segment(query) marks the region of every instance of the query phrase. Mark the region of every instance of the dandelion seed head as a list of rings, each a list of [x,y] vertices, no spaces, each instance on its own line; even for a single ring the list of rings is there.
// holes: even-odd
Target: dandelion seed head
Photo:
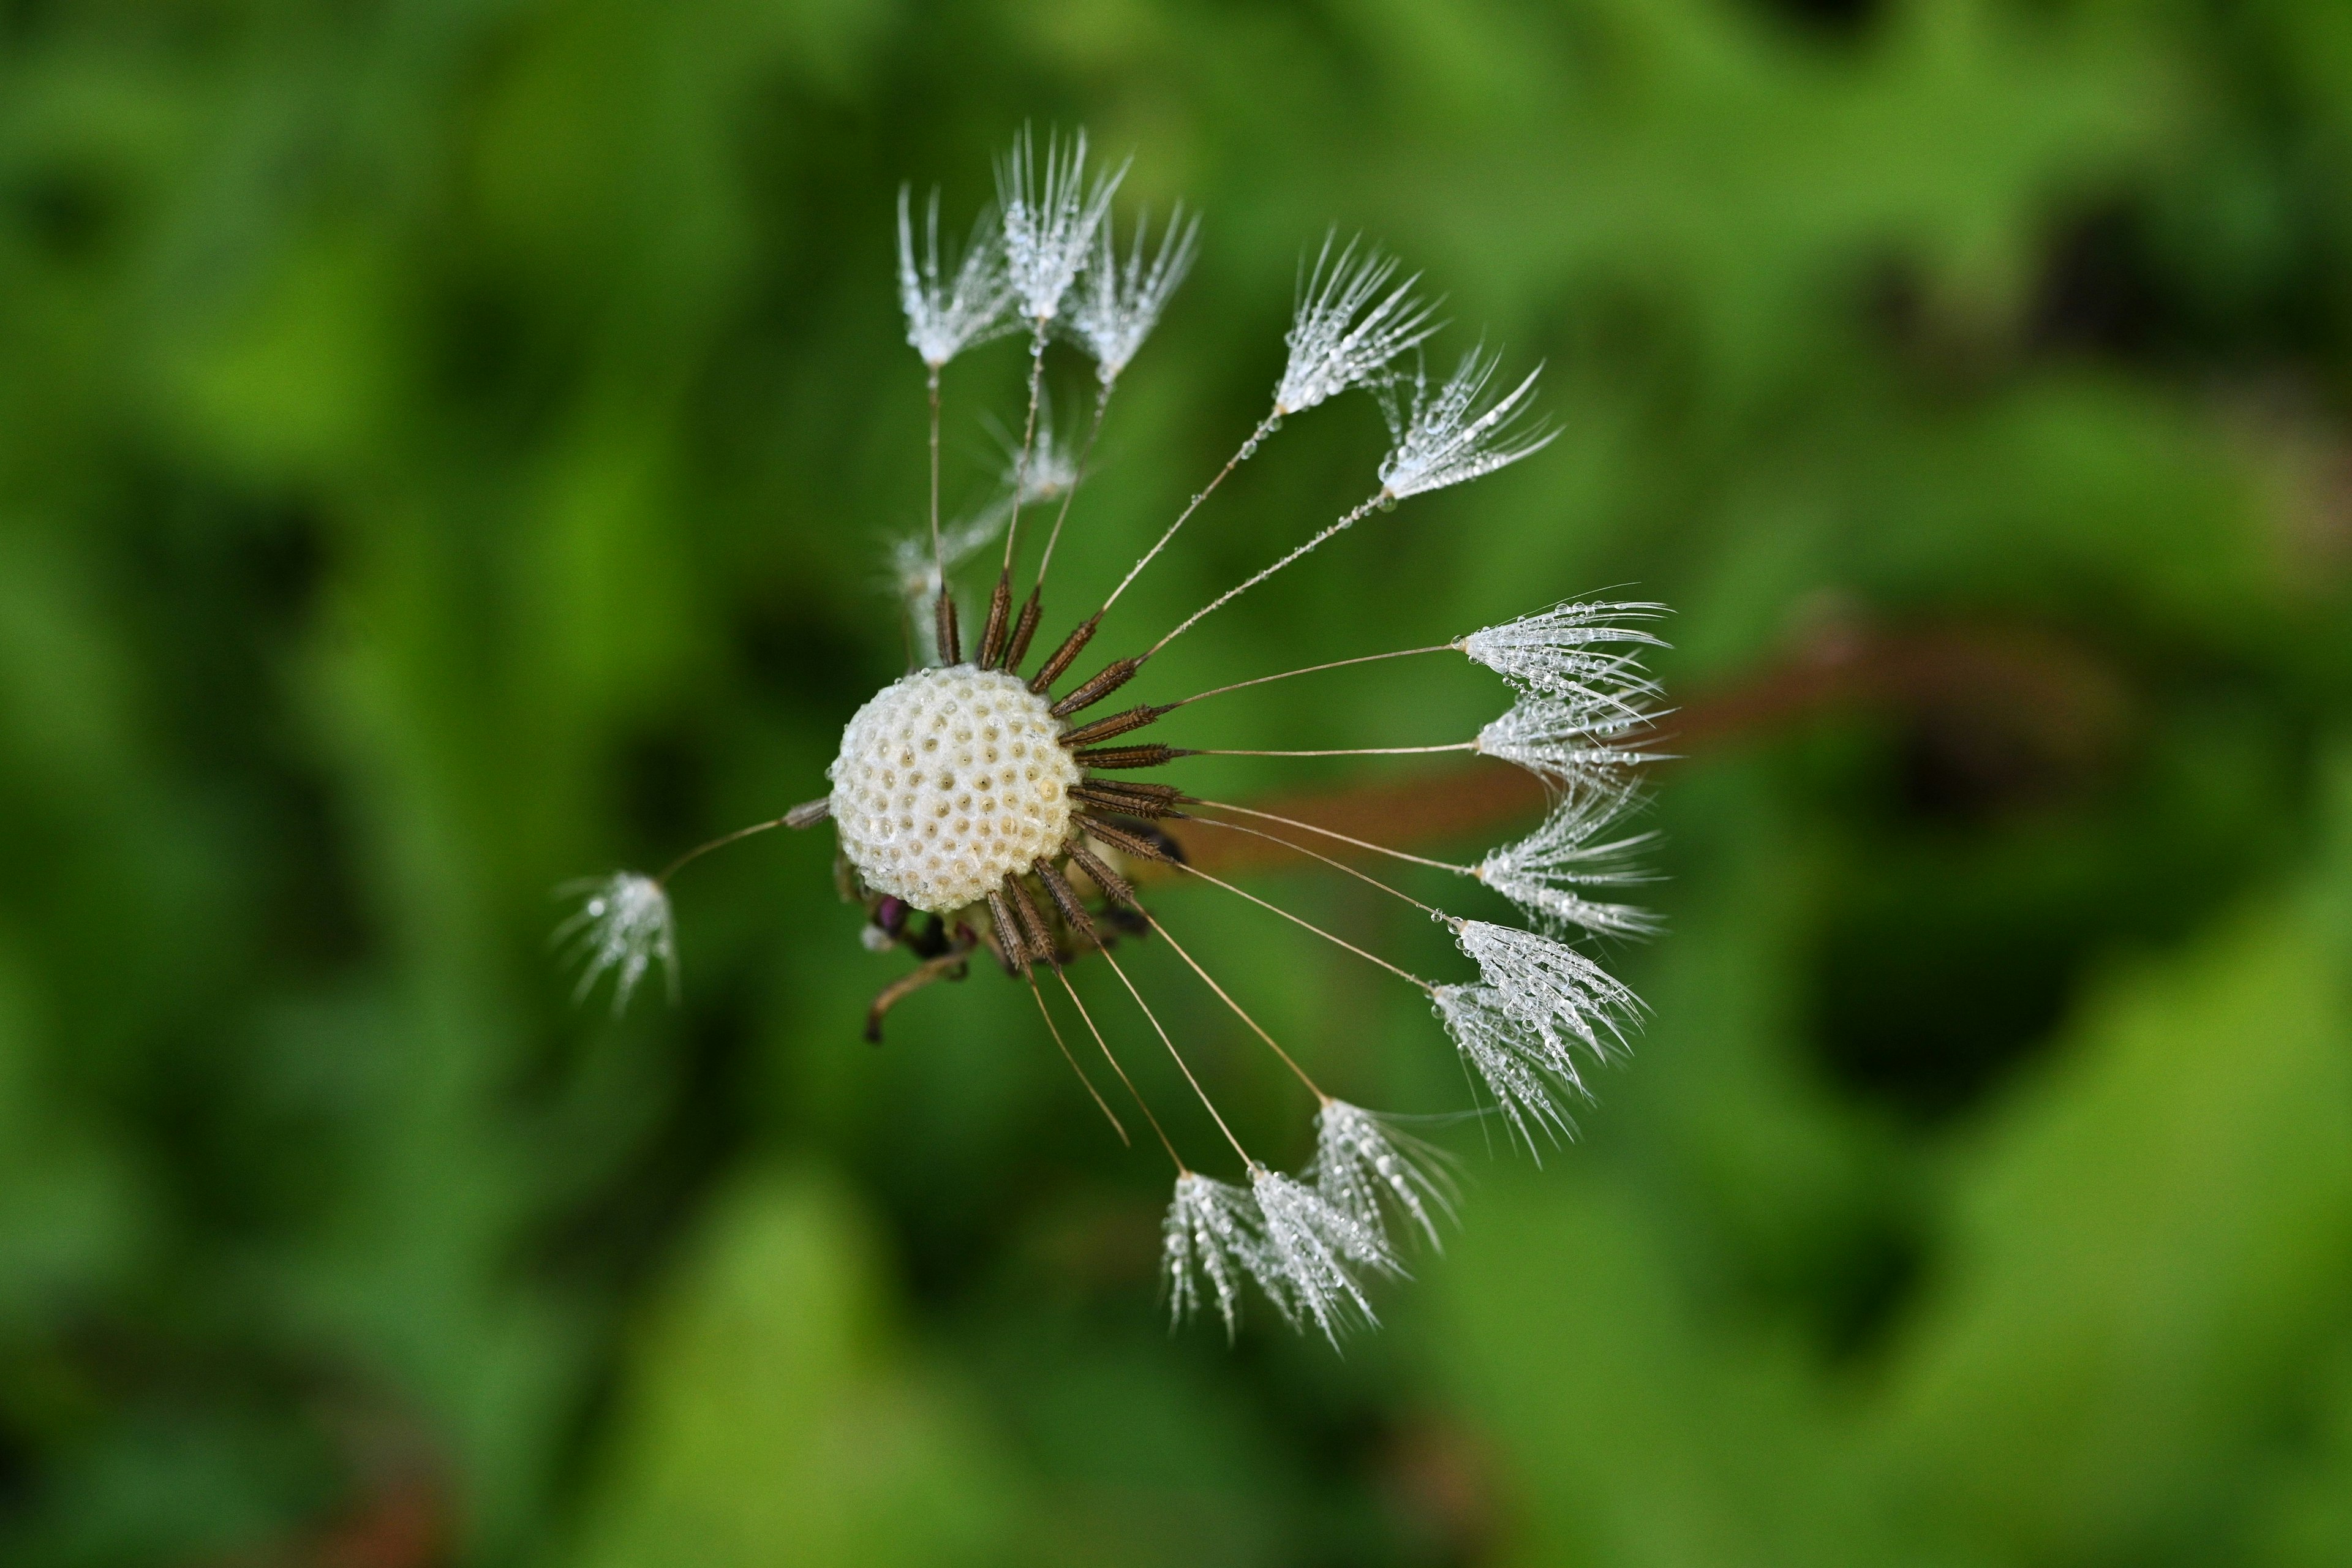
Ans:
[[[1481,407],[1479,400],[1499,360],[1475,348],[1465,356],[1454,375],[1433,395],[1418,372],[1408,383],[1384,386],[1382,400],[1394,441],[1378,473],[1386,497],[1402,499],[1481,478],[1538,451],[1556,437],[1557,430],[1527,423],[1530,398],[1540,366],[1507,393]],[[1398,386],[1407,384],[1411,392],[1401,401]]]
[[[1118,379],[1160,317],[1171,296],[1191,268],[1196,247],[1199,219],[1186,217],[1180,204],[1171,214],[1156,253],[1146,262],[1147,223],[1139,222],[1124,263],[1118,255],[1110,221],[1101,225],[1096,255],[1080,281],[1078,300],[1070,314],[1069,331],[1096,361],[1098,379],[1106,388]]]
[[[1252,1172],[1252,1189],[1263,1224],[1263,1247],[1255,1254],[1260,1285],[1293,1324],[1310,1319],[1335,1345],[1340,1333],[1358,1323],[1373,1326],[1378,1321],[1357,1275],[1360,1270],[1392,1274],[1402,1272],[1397,1259],[1377,1230],[1299,1181],[1260,1166]]]
[[[569,944],[583,969],[574,1001],[583,1000],[607,971],[614,975],[613,1011],[618,1016],[652,964],[660,963],[675,1000],[677,969],[674,921],[667,895],[658,881],[635,872],[625,872],[569,885],[562,890],[583,896],[579,909],[556,930],[555,941]]]
[[[1186,1171],[1177,1177],[1172,1201],[1163,1221],[1162,1275],[1172,1326],[1180,1323],[1205,1304],[1215,1308],[1230,1339],[1238,1328],[1242,1280],[1245,1274],[1262,1271],[1263,1234],[1255,1199],[1246,1190]]]
[[[1031,132],[1024,128],[998,166],[997,178],[1003,221],[1004,268],[1013,299],[1024,317],[1039,323],[1053,320],[1089,257],[1095,237],[1127,166],[1087,179],[1087,140],[1082,129],[1066,140],[1050,136],[1040,170]]]
[[[992,215],[984,215],[960,258],[942,263],[938,218],[939,200],[936,190],[927,202],[921,249],[919,254],[908,188],[899,193],[898,271],[901,305],[907,322],[907,340],[934,373],[963,351],[1006,330],[1005,310],[1012,296]]]
[[[1049,702],[1012,674],[961,666],[917,670],[877,693],[848,722],[839,754],[830,768],[832,813],[844,852],[868,887],[927,911],[946,914],[983,898],[1007,873],[1024,874],[1034,858],[1057,853],[1068,837],[1072,813],[1068,790],[1079,778],[1079,767],[1059,742],[1060,725],[1048,711]]]
[[[1452,1217],[1453,1190],[1443,1163],[1444,1152],[1396,1131],[1370,1111],[1333,1099],[1325,1102],[1318,1114],[1317,1151],[1307,1176],[1318,1193],[1338,1209],[1379,1237],[1386,1237],[1386,1215],[1391,1209],[1423,1231],[1433,1246],[1442,1247],[1435,1216]]]
[[[1378,378],[1395,357],[1420,344],[1438,330],[1434,305],[1414,295],[1418,275],[1391,285],[1400,266],[1396,259],[1352,240],[1333,256],[1333,238],[1327,237],[1313,268],[1302,283],[1292,325],[1285,338],[1289,353],[1274,398],[1276,414],[1286,415],[1308,409],[1355,385]]]

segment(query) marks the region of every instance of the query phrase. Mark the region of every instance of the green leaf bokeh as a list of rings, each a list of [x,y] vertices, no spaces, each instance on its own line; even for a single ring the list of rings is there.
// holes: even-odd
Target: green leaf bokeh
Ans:
[[[2315,1568],[2352,1550],[2352,20],[2327,0],[1617,0],[1287,5],[740,0],[23,0],[0,8],[0,1557],[33,1564],[351,1563],[2251,1564]],[[889,243],[898,184],[940,183],[959,223],[1024,121],[1136,154],[1121,213],[1184,197],[1206,214],[1202,262],[1123,384],[1057,563],[1049,635],[1109,584],[1263,412],[1302,253],[1330,227],[1378,236],[1448,296],[1448,356],[1478,335],[1545,374],[1560,439],[1510,473],[1379,516],[1172,648],[1151,697],[1432,640],[1613,584],[1672,604],[1669,693],[1720,724],[1658,774],[1660,939],[1611,953],[1655,1015],[1541,1169],[1502,1149],[1415,994],[1205,889],[1166,893],[1171,925],[1338,1092],[1406,1114],[1464,1160],[1463,1230],[1340,1355],[1268,1323],[1167,1334],[1152,1280],[1165,1162],[1109,1137],[1014,987],[982,973],[909,1000],[878,1051],[857,1037],[866,1000],[909,961],[861,948],[822,832],[758,838],[680,879],[683,1005],[577,1007],[545,942],[566,879],[642,866],[818,793],[843,722],[904,660],[884,556],[924,512],[922,374],[898,324]],[[1125,636],[1168,625],[1368,491],[1381,429],[1360,396],[1291,421],[1120,605]],[[1324,747],[1456,738],[1496,710],[1496,682],[1423,660],[1240,693],[1177,742]],[[1136,961],[1251,1146],[1295,1162],[1312,1106],[1160,950]],[[1000,343],[948,371],[947,504],[982,504],[1020,408],[1021,349]],[[1354,940],[1458,978],[1440,933],[1331,875],[1283,872],[1251,886]],[[1252,796],[1417,773],[1233,758],[1186,777]],[[1138,1055],[1138,1077],[1205,1164],[1215,1143],[1170,1070]],[[1776,700],[1833,658],[1862,671],[1833,700]]]

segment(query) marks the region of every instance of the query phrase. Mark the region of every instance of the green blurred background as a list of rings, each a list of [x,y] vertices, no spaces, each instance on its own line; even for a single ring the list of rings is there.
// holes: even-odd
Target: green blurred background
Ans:
[[[2329,0],[1394,0],[1316,5],[678,0],[7,0],[0,47],[0,1556],[21,1564],[2338,1564],[2352,1560],[2352,11]],[[681,879],[684,1005],[574,1008],[545,943],[561,880],[638,865],[816,794],[843,721],[901,665],[886,548],[921,521],[923,397],[889,276],[895,190],[938,180],[960,224],[1024,119],[1136,153],[1121,214],[1184,195],[1206,212],[1202,261],[1122,387],[1057,572],[1048,636],[1104,587],[1264,409],[1301,250],[1334,224],[1385,239],[1449,295],[1447,354],[1479,331],[1546,375],[1560,441],[1509,474],[1382,515],[1172,651],[1147,695],[1433,639],[1613,584],[1673,604],[1670,693],[1715,722],[1659,779],[1661,940],[1612,954],[1656,1015],[1542,1169],[1502,1149],[1415,995],[1210,890],[1171,889],[1166,912],[1335,1089],[1416,1122],[1465,1161],[1464,1228],[1340,1354],[1268,1322],[1167,1334],[1151,1278],[1166,1163],[1113,1142],[1040,1035],[1028,998],[991,974],[920,994],[862,1045],[864,1004],[909,961],[866,952],[831,884],[829,831],[757,839]],[[1124,605],[1105,643],[1162,626],[1370,489],[1380,421],[1360,395],[1291,422]],[[1426,659],[1262,689],[1168,739],[1246,746],[1454,739],[1499,709],[1497,682]],[[1137,957],[1255,1148],[1297,1160],[1311,1107],[1156,951]],[[1023,360],[1002,343],[948,371],[950,510],[988,500]],[[1327,874],[1263,876],[1255,889],[1446,979],[1462,977],[1437,932]],[[1422,776],[1398,767],[1190,766],[1248,795]],[[1207,1170],[1215,1146],[1156,1067],[1145,1079]]]

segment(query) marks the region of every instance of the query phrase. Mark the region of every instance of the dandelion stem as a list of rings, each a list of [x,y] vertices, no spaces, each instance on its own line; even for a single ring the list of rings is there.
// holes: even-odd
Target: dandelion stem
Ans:
[[[1396,755],[1477,751],[1478,742],[1472,742],[1415,746],[1329,749],[1257,750],[1187,748],[1192,755],[1294,758],[1341,756]]]
[[[1269,412],[1213,479],[1192,498],[1178,518],[1130,570],[1105,601],[1101,610],[1106,613],[1142,571],[1171,541],[1186,521],[1242,461],[1254,455],[1259,445],[1279,425],[1279,410]]]
[[[1240,824],[1224,822],[1210,817],[1193,816],[1187,819],[1261,838],[1278,844],[1357,879],[1399,899],[1441,921],[1452,919],[1445,912],[1415,899],[1399,889],[1339,860],[1278,837]],[[1445,869],[1467,872],[1467,868],[1449,866]],[[1424,864],[1438,865],[1443,863],[1432,861]]]
[[[1131,1146],[1131,1142],[1118,1120],[1092,1084],[1067,1047],[1048,1010],[1042,992],[1032,974],[1028,979],[1028,984],[1057,1047],[1091,1097],[1113,1127],[1124,1144]]]
[[[1066,972],[1055,970],[1056,974],[1103,1053],[1157,1135],[1181,1173],[1190,1169],[1178,1154],[1158,1120],[1108,1046]]]
[[[1157,915],[1143,910],[1145,917],[1180,956],[1247,1026],[1261,1038],[1321,1101],[1329,1099],[1299,1065],[1273,1037],[1248,1015],[1171,933]]]
[[[944,559],[940,530],[940,403],[939,365],[931,363],[927,370],[929,414],[929,514],[935,571],[945,592]]]
[[[1015,541],[1035,434],[1041,395],[1043,358],[1046,343],[1046,319],[1040,316],[1034,324],[1031,349],[1031,364],[1028,381],[1028,405],[1022,447],[1017,460],[1011,512],[1006,530],[1003,572],[1009,575],[1014,554]]]
[[[1255,1169],[1256,1164],[1220,1114],[1176,1047],[1124,969],[1108,949],[1102,949],[1102,956],[1118,976],[1166,1046],[1181,1071],[1207,1110],[1243,1162],[1245,1168]]]
[[[1251,816],[1305,831],[1356,847],[1399,860],[1465,875],[1475,875],[1474,868],[1418,856],[1357,838],[1303,821],[1227,803],[1210,802],[1195,798],[1188,803]],[[1193,820],[1210,822],[1215,819],[1195,816]],[[1238,827],[1234,823],[1219,825]],[[1270,839],[1274,842],[1287,843],[1279,839]],[[1302,853],[1308,852],[1294,845]]]
[[[1102,426],[1114,384],[1105,384],[1099,390],[1088,432],[1080,449],[1070,484],[1064,491],[1056,517],[1042,555],[1032,594],[1040,593],[1076,492],[1083,479],[1090,455]]]
[[[1338,532],[1344,531],[1390,498],[1385,490],[1369,499],[1272,564],[1222,595],[1166,634],[1144,657],[1154,655],[1201,619],[1309,552]]]
[[[1435,987],[1430,983],[1270,902],[1181,861],[1171,860],[1170,864],[1183,871],[1243,898],[1387,970],[1426,992],[1433,994]]]
[[[791,825],[793,816],[788,815],[739,828],[690,849],[678,857],[653,879],[656,885],[663,886],[687,865],[709,853],[743,839],[778,827]]]
[[[1444,651],[1458,651],[1462,645],[1456,642],[1339,659],[1255,678],[1209,689],[1161,706],[1163,711],[1221,694],[1306,674],[1320,672],[1344,667]]]

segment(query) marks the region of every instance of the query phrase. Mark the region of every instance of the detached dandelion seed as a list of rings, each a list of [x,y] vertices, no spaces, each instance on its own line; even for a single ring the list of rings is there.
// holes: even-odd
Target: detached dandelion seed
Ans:
[[[677,999],[677,972],[675,930],[670,903],[660,881],[636,873],[621,872],[604,879],[572,883],[563,890],[583,896],[580,909],[556,931],[557,942],[571,942],[582,972],[574,1000],[583,1000],[605,973],[614,974],[613,1012],[618,1016],[651,965],[661,963],[673,1000]]]
[[[864,910],[863,944],[911,954],[913,966],[874,998],[866,1037],[878,1042],[890,1010],[923,988],[990,963],[1031,990],[1049,1044],[1124,1142],[1128,1128],[1088,1075],[1097,1053],[1174,1169],[1160,1261],[1171,1321],[1210,1314],[1237,1334],[1246,1285],[1294,1328],[1330,1339],[1376,1321],[1374,1294],[1405,1273],[1395,1241],[1410,1233],[1436,1247],[1455,1204],[1446,1157],[1331,1088],[1205,964],[1137,883],[1147,870],[1230,895],[1235,919],[1272,919],[1363,962],[1373,983],[1421,993],[1496,1111],[1529,1151],[1573,1133],[1562,1104],[1587,1096],[1582,1069],[1616,1055],[1641,1015],[1635,995],[1567,937],[1644,935],[1652,918],[1595,891],[1635,879],[1630,858],[1647,839],[1612,828],[1632,806],[1660,690],[1641,667],[1659,605],[1571,601],[1441,644],[1349,657],[1107,710],[1173,641],[1339,535],[1406,499],[1474,480],[1534,455],[1553,435],[1533,412],[1537,372],[1503,378],[1499,355],[1475,347],[1433,388],[1417,358],[1440,324],[1414,274],[1375,247],[1329,237],[1304,268],[1271,403],[1129,568],[1025,675],[1055,552],[1114,392],[1168,310],[1197,250],[1199,224],[1178,207],[1157,235],[1138,220],[1122,251],[1109,210],[1126,168],[1091,169],[1086,136],[1022,134],[997,167],[999,210],[957,258],[941,253],[937,205],[898,200],[897,273],[930,414],[928,529],[891,547],[890,587],[908,616],[909,672],[867,698],[846,724],[824,795],[691,850],[656,879],[627,874],[599,881],[561,933],[583,956],[583,993],[609,970],[621,1005],[655,962],[677,978],[667,884],[704,853],[774,827],[835,823],[841,888]],[[1554,812],[1532,832],[1467,864],[1438,859],[1235,803],[1206,800],[1154,773],[1200,755],[1311,756],[1408,753],[1486,757],[1530,771],[1555,794]],[[1362,499],[1153,638],[1110,620],[1128,590],[1285,420],[1359,387],[1380,397],[1391,424],[1389,449],[1367,461]],[[1507,710],[1472,735],[1335,751],[1263,744],[1274,737],[1140,733],[1225,691],[1385,661],[1454,651],[1501,676],[1516,694]],[[1178,831],[1249,835],[1286,846],[1444,924],[1477,977],[1431,979],[1188,861]],[[1200,1044],[1154,1005],[1154,988],[1116,952],[1124,940],[1162,944],[1241,1037],[1266,1048],[1312,1110],[1313,1153],[1293,1175],[1243,1142],[1192,1064]],[[940,367],[979,342],[1027,325],[1026,409],[998,500],[944,528],[940,518]],[[1545,929],[1535,931],[1450,912],[1339,858],[1348,851],[1447,874],[1515,903]],[[1132,1052],[1165,1053],[1223,1146],[1207,1151],[1233,1181],[1200,1170],[1128,1068]],[[1090,361],[1096,391],[1082,438],[1058,436],[1044,364],[1056,341]],[[1001,558],[976,641],[964,643],[954,574],[1002,538]],[[1020,531],[1024,506],[1055,510],[1041,547]],[[1082,666],[1098,633],[1125,637],[1120,656]],[[1012,583],[1026,545],[1034,584],[1017,606]],[[1335,1052],[1334,1076],[1357,1076],[1363,1064]],[[1180,924],[1211,912],[1186,903]]]

